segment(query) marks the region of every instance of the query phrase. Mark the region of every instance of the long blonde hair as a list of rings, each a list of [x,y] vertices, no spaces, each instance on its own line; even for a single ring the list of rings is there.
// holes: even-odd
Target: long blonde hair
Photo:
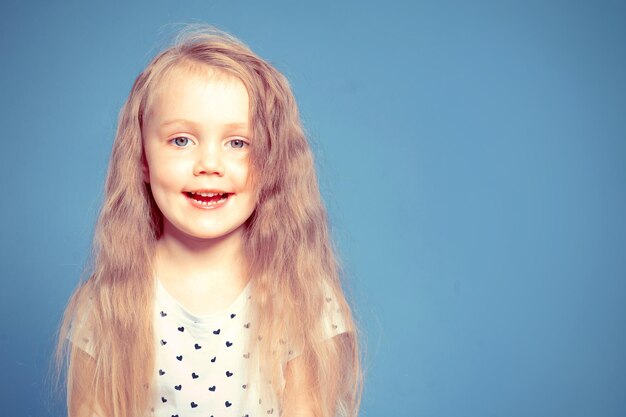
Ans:
[[[121,111],[105,186],[105,197],[94,234],[93,265],[88,273],[90,277],[71,297],[61,328],[57,356],[59,364],[67,357],[68,395],[72,396],[72,378],[76,373],[78,348],[68,341],[72,326],[89,307],[90,326],[96,341],[94,345],[94,374],[84,392],[95,393],[103,410],[111,417],[141,416],[149,409],[151,377],[154,365],[152,330],[153,282],[152,263],[156,243],[162,232],[162,216],[142,175],[141,168],[143,159],[142,126],[159,83],[173,69],[182,65],[204,65],[235,76],[243,82],[249,94],[254,143],[249,156],[258,194],[256,209],[245,225],[244,253],[248,262],[259,337],[252,341],[258,345],[264,376],[273,381],[283,381],[283,365],[287,347],[296,345],[301,349],[307,373],[311,378],[313,402],[320,417],[357,416],[362,386],[357,329],[342,290],[338,265],[328,228],[326,212],[319,192],[312,154],[302,127],[296,103],[286,78],[237,39],[204,25],[186,31],[171,46],[156,56],[137,78]],[[348,331],[340,336],[326,339],[320,317],[324,308],[325,290],[333,291]],[[275,394],[281,399],[284,385],[279,382],[272,385]],[[283,343],[287,334],[291,343]]]

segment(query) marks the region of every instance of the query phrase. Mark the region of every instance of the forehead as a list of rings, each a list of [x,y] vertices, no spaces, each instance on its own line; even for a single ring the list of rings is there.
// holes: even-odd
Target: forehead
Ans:
[[[249,123],[250,103],[248,92],[243,82],[235,76],[223,70],[200,63],[184,63],[175,65],[159,77],[149,89],[144,114],[144,121],[155,121],[179,116],[182,118],[189,117],[201,120],[206,118],[241,123]]]

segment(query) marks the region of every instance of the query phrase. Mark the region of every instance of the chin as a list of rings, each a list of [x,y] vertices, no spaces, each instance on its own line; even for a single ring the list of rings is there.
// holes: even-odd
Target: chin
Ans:
[[[201,240],[217,240],[222,239],[233,236],[239,234],[243,231],[243,227],[239,227],[231,230],[227,230],[197,231],[186,233],[185,234],[194,239]]]

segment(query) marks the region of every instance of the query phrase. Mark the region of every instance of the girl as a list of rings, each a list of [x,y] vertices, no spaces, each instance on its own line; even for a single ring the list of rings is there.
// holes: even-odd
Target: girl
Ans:
[[[175,44],[154,58],[136,80],[121,112],[107,177],[104,202],[95,231],[93,270],[69,301],[61,330],[57,359],[67,358],[68,413],[71,417],[192,416],[356,416],[360,400],[361,378],[356,330],[339,281],[338,270],[314,170],[313,160],[287,80],[274,68],[233,37],[205,27],[184,34]]]

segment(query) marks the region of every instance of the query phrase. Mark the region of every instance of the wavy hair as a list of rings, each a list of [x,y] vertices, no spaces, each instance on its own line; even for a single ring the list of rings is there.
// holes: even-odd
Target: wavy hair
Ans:
[[[175,68],[203,66],[235,76],[244,83],[250,98],[250,115],[254,142],[250,156],[251,170],[257,189],[257,206],[245,225],[243,249],[250,273],[253,307],[256,315],[258,338],[251,340],[259,350],[262,377],[274,382],[269,389],[281,401],[284,393],[284,359],[290,347],[298,346],[302,353],[315,410],[320,417],[357,416],[361,395],[362,379],[357,331],[342,289],[338,264],[328,227],[327,215],[319,191],[312,153],[302,127],[296,103],[287,79],[273,67],[232,36],[206,26],[194,26],[181,33],[174,44],[156,56],[136,79],[129,96],[121,111],[107,175],[104,200],[94,234],[92,265],[86,275],[90,277],[75,291],[68,304],[60,331],[56,362],[62,367],[66,359],[69,413],[76,413],[76,404],[89,398],[98,404],[108,417],[141,416],[149,409],[151,377],[154,365],[152,314],[154,286],[152,264],[156,242],[162,234],[163,224],[162,216],[142,175],[141,166],[145,159],[142,142],[143,123],[150,110],[150,104],[162,80]],[[88,307],[91,332],[97,341],[94,345],[92,377],[77,381],[83,363],[81,350],[69,341],[73,327],[86,313]],[[321,319],[326,292],[329,288],[334,292],[346,325],[346,333],[326,340]]]

